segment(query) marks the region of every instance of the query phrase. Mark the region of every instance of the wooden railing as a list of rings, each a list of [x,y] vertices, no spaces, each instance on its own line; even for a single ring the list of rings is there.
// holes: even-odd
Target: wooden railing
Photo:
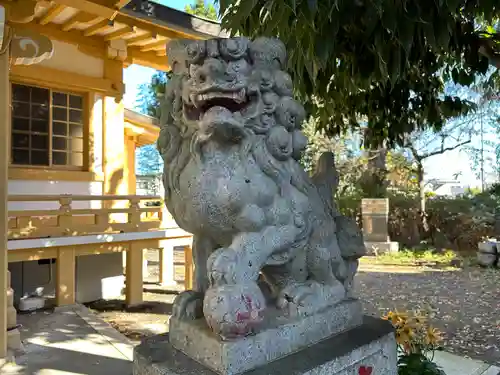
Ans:
[[[159,196],[135,196],[105,195],[101,196],[61,195],[52,196],[32,195],[10,195],[8,199],[10,204],[21,205],[26,205],[28,209],[9,210],[8,239],[41,238],[84,235],[88,234],[138,232],[161,228],[162,222],[162,212],[163,204],[155,206],[146,206],[146,202],[161,201]],[[34,203],[39,206],[44,205],[60,208],[38,209],[29,209],[29,205]],[[75,208],[76,202],[81,206],[87,204],[89,208]],[[97,202],[98,208],[91,208],[93,202]]]

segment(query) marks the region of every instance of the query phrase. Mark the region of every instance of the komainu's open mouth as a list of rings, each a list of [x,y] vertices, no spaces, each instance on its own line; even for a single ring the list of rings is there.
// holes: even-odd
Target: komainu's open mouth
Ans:
[[[243,89],[236,92],[210,92],[202,94],[198,94],[195,100],[196,106],[202,109],[204,112],[211,108],[211,107],[218,106],[224,107],[234,113],[243,109],[246,103],[246,99],[245,90]]]
[[[233,113],[240,112],[245,109],[248,104],[248,99],[244,88],[238,91],[209,91],[204,93],[194,94],[191,95],[191,102],[194,106],[185,106],[185,115],[192,120],[199,120],[210,108],[217,107],[224,107]]]

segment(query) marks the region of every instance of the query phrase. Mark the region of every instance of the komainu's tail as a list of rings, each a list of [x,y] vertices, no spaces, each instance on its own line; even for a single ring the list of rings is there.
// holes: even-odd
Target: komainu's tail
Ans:
[[[335,157],[333,153],[329,152],[325,152],[320,157],[314,174],[312,178],[325,205],[335,221],[337,232],[337,238],[343,259],[344,258],[356,259],[365,255],[366,251],[361,230],[354,220],[341,214],[337,208],[335,198],[339,181],[339,175],[335,165]]]
[[[331,152],[325,152],[320,157],[317,164],[315,172],[312,177],[312,181],[316,186],[321,197],[330,214],[335,218],[338,214],[335,202],[335,197],[339,181],[339,176],[335,164],[335,155]]]

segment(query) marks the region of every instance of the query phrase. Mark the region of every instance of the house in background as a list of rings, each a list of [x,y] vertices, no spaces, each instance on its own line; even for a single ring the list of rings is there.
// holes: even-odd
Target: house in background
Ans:
[[[122,252],[126,254],[125,288],[127,303],[136,304],[142,302],[142,249],[161,248],[161,282],[173,282],[173,246],[191,244],[191,235],[180,229],[161,206],[146,206],[146,201],[160,198],[136,195],[135,147],[155,142],[159,129],[151,118],[126,110],[123,104],[123,69],[132,63],[168,71],[165,45],[170,39],[183,38],[195,39],[221,36],[219,25],[149,1],[105,0],[66,0],[44,1],[13,0],[0,2],[0,17],[4,17],[0,38],[3,43],[0,56],[0,103],[2,149],[5,153],[1,167],[2,214],[4,250],[0,259],[0,358],[6,356],[7,334],[15,327],[16,311],[12,305],[31,308],[24,296],[38,294],[40,300],[53,297],[58,306],[114,296],[123,286]]]
[[[427,181],[426,190],[428,192],[433,192],[436,196],[445,197],[454,197],[465,194],[470,188],[469,186],[463,184],[456,180],[431,179]]]
[[[148,131],[136,137],[136,146],[139,147],[147,145],[155,144],[159,134],[160,128],[158,119],[150,116],[145,115],[129,109],[125,109],[125,118],[126,116],[125,126],[134,131],[134,134],[139,134],[143,128]],[[163,197],[164,193],[162,179],[162,173],[153,173],[141,174],[137,172],[141,168],[136,168],[137,164],[134,164],[136,181],[136,195],[158,195]],[[154,167],[156,170],[160,169],[160,161],[158,161],[158,165]],[[141,130],[136,130],[134,126],[139,126]],[[135,156],[138,156],[137,151]]]
[[[137,195],[157,195],[164,196],[164,191],[162,179],[162,173],[158,173],[156,174],[150,174],[138,175],[136,176],[137,184]]]

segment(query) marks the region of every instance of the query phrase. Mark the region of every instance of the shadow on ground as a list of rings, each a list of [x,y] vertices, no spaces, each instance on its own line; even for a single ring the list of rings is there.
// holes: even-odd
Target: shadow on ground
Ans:
[[[134,344],[138,344],[141,339],[154,335],[163,333],[168,331],[168,321],[172,311],[173,301],[180,291],[162,287],[149,282],[144,290],[143,297],[144,303],[136,306],[127,306],[123,298],[112,300],[102,300],[87,304],[86,306],[120,332],[131,340]]]
[[[128,306],[124,300],[120,299],[115,299],[111,300],[101,300],[86,304],[85,305],[92,310],[100,312],[118,311],[126,313],[153,313],[160,314],[171,315],[172,311],[172,303],[168,303],[159,301],[146,301],[140,305]],[[166,291],[160,294],[171,295],[173,294]]]
[[[112,343],[119,344],[111,337],[107,337],[100,334],[73,311],[44,311],[31,314],[19,315],[18,320],[21,325],[21,336],[25,352],[16,354],[16,365],[8,364],[0,369],[0,374],[33,374],[46,375],[75,374],[98,375],[120,374],[127,375],[132,374],[132,365],[125,355],[118,350]],[[106,327],[105,323],[97,321],[93,325]]]

